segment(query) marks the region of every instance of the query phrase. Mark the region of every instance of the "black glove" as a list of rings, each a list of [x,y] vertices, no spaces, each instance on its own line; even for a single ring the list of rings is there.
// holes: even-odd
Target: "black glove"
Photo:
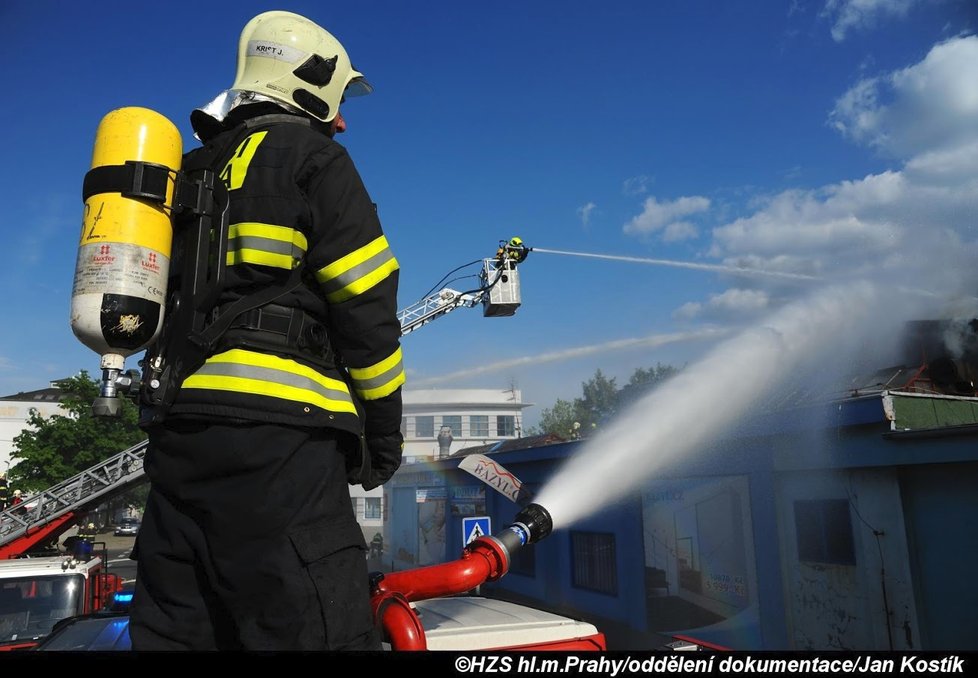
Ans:
[[[361,438],[359,454],[347,456],[347,475],[349,484],[361,484],[365,490],[371,490],[383,484],[394,474],[401,464],[403,449],[403,437],[399,431],[393,434],[365,439]]]

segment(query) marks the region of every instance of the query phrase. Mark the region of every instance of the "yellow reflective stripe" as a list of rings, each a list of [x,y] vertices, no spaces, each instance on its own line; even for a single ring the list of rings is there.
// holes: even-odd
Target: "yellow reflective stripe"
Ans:
[[[316,272],[316,278],[323,286],[328,302],[338,303],[354,297],[368,290],[386,278],[400,267],[390,250],[385,236],[381,236],[373,241]]]
[[[227,391],[274,397],[296,402],[312,404],[327,411],[357,413],[346,384],[342,381],[324,376],[313,369],[290,359],[241,349],[233,349],[210,357],[198,371],[184,380],[182,388]]]
[[[354,387],[358,395],[367,400],[377,399],[390,394],[405,382],[405,375],[401,348],[399,346],[396,351],[383,360],[373,365],[363,368],[350,368],[349,371],[354,383]]]
[[[250,164],[258,147],[267,134],[267,130],[259,132],[250,135],[241,142],[219,176],[229,190],[235,190],[241,188],[245,179]]]
[[[253,222],[242,222],[229,226],[228,250],[226,261],[227,265],[246,263],[286,269],[291,270],[299,263],[308,246],[306,237],[300,231],[282,226]]]

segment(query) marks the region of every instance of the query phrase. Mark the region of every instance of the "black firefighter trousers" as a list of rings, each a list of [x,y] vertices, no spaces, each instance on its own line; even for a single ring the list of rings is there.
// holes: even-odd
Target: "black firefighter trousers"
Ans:
[[[370,611],[364,538],[353,513],[338,436],[342,435],[328,429],[306,429],[264,424],[231,425],[173,420],[152,431],[144,469],[152,483],[146,510],[133,555],[139,565],[129,628],[134,650],[380,650]]]

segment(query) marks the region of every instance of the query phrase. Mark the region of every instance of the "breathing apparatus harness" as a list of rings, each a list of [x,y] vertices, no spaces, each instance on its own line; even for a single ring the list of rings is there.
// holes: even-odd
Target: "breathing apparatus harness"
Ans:
[[[273,303],[303,284],[306,268],[301,262],[282,280],[230,302],[217,304],[226,285],[229,230],[229,193],[213,168],[223,166],[240,143],[258,128],[281,123],[312,125],[309,119],[287,114],[271,114],[254,117],[240,123],[225,144],[209,144],[198,150],[177,174],[172,208],[174,215],[174,245],[166,313],[158,340],[146,350],[138,396],[141,407],[140,426],[145,428],[163,422],[185,378],[201,367],[209,356],[222,347],[247,347],[295,356],[322,367],[331,368],[335,363],[324,324],[303,310]],[[85,176],[84,195],[112,191],[163,204],[169,168],[144,162],[127,161],[125,165],[99,168]]]

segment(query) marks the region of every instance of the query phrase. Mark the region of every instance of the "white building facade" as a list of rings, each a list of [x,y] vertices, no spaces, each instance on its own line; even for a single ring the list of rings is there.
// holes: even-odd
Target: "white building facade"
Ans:
[[[7,396],[0,398],[0,472],[6,473],[10,465],[18,461],[11,458],[14,448],[14,438],[27,429],[31,410],[36,409],[42,417],[47,418],[55,414],[66,414],[59,403],[64,394],[52,383],[49,388]]]

